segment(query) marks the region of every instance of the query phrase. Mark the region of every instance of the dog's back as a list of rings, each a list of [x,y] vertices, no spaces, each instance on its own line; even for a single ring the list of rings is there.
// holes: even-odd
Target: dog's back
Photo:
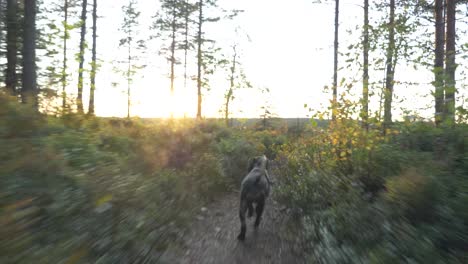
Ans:
[[[261,199],[265,199],[268,197],[270,190],[270,186],[265,174],[267,172],[263,169],[259,168],[254,168],[243,180],[241,184],[241,198],[245,199],[249,202],[257,202]]]

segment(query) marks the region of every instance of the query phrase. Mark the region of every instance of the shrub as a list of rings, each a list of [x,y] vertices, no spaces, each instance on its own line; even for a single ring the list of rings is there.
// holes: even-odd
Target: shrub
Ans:
[[[234,133],[229,137],[219,139],[221,140],[216,144],[217,151],[221,154],[222,160],[222,164],[224,173],[234,184],[238,185],[240,183],[247,173],[247,168],[249,160],[253,157],[264,153],[265,148],[262,144],[255,140],[250,139],[243,136],[238,133]]]
[[[44,117],[33,110],[33,108],[27,105],[19,104],[14,97],[9,97],[4,95],[0,93],[0,138],[25,138],[38,135],[41,129],[45,123]]]
[[[191,182],[195,181],[197,188],[194,192],[198,194],[206,201],[211,201],[221,193],[226,190],[228,181],[224,174],[220,158],[212,154],[205,153],[201,155],[195,159],[187,169],[188,172],[193,179]]]
[[[7,209],[22,200],[29,199],[33,202],[27,212],[39,212],[40,225],[35,229],[19,229],[18,233],[0,239],[1,260],[45,263],[57,263],[69,258],[77,261],[104,262],[112,263],[116,261],[131,260],[142,256],[142,249],[163,251],[202,205],[222,194],[227,188],[227,182],[222,163],[224,156],[217,147],[217,135],[223,131],[219,126],[211,125],[201,128],[189,123],[167,122],[147,122],[136,119],[128,121],[91,118],[70,114],[60,117],[45,117],[28,109],[17,103],[0,97],[0,197],[0,222],[11,216]],[[6,251],[6,240],[14,240],[15,246]],[[23,220],[27,222],[37,222],[35,218]],[[21,226],[23,222],[13,223]]]
[[[423,174],[414,168],[411,168],[404,171],[401,175],[389,179],[386,184],[387,193],[385,194],[386,199],[395,212],[399,212],[413,222],[428,221],[432,220],[434,210],[434,206],[437,200],[437,194],[438,190],[436,184],[432,178]]]

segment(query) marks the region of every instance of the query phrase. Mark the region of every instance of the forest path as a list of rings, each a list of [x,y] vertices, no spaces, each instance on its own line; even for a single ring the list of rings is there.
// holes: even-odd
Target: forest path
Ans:
[[[254,216],[247,220],[247,233],[245,241],[241,242],[236,239],[240,228],[238,213],[239,198],[237,193],[229,193],[221,199],[202,209],[192,224],[184,240],[183,247],[177,255],[175,262],[180,263],[224,264],[239,263],[245,264],[252,263],[258,264],[263,263],[304,263],[303,254],[297,245],[295,236],[289,230],[285,214],[281,212],[280,206],[270,197],[267,201],[263,219],[258,229],[253,228]]]

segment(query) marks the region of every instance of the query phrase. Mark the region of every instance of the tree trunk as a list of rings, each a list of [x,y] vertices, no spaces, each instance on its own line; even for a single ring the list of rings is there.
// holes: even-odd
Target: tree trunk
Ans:
[[[444,54],[445,34],[444,7],[444,0],[435,0],[435,56],[434,67],[435,83],[434,81],[435,91],[434,95],[435,97],[435,122],[437,126],[441,123],[443,119],[444,105]]]
[[[235,74],[237,61],[237,52],[235,44],[233,47],[233,59],[231,69],[230,83],[230,87],[226,96],[225,114],[225,118],[226,126],[229,127],[229,104],[231,100],[233,93],[235,82]]]
[[[232,88],[230,88],[226,96],[225,109],[225,123],[228,128],[229,126],[229,106],[232,94],[233,94]]]
[[[131,52],[131,48],[132,46],[131,41],[130,41],[126,44],[128,44],[128,60],[127,79],[127,118],[130,119],[130,115],[131,99],[131,69],[132,61]],[[132,35],[131,31],[130,30],[128,37],[129,41],[130,40]]]
[[[6,28],[6,22],[5,13],[4,4],[3,0],[0,0],[0,27],[4,27],[0,29]],[[3,40],[4,42],[3,36],[4,38],[4,30],[0,30],[0,45],[1,47]]]
[[[337,95],[338,69],[338,53],[339,45],[338,47],[339,27],[339,0],[335,0],[335,12],[334,43],[334,65],[333,84],[333,88],[332,109],[332,120],[336,120]]]
[[[184,43],[184,90],[186,90],[187,86],[187,60],[189,45],[188,39],[189,31],[189,15],[190,13],[188,0],[184,2],[185,6],[184,15],[185,15],[184,20],[185,18],[185,29],[184,34],[185,38]]]
[[[456,46],[455,48],[456,40],[456,0],[447,0],[446,3],[447,12],[446,39],[446,59],[445,76],[446,80],[445,87],[445,120],[449,125],[453,125],[455,121],[455,96],[456,86],[455,73],[457,66],[455,61],[456,53]]]
[[[201,112],[202,96],[201,92],[202,82],[202,34],[203,12],[203,0],[199,0],[199,16],[198,27],[197,42],[198,46],[197,53],[197,95],[198,99],[197,106],[197,113],[196,118],[201,120],[202,116]]]
[[[91,68],[90,83],[91,81],[90,88],[90,94],[89,101],[88,114],[90,115],[94,115],[95,113],[95,103],[94,105],[95,99],[95,87],[96,89],[95,83],[97,67],[96,55],[97,35],[97,0],[93,0],[93,18],[92,37],[93,41],[92,48],[92,59]]]
[[[176,11],[176,7],[175,5],[173,6],[172,21],[171,26],[172,30],[171,39],[172,37],[171,48],[170,71],[170,92],[171,102],[174,103],[174,89],[175,69],[174,71],[175,63],[175,57],[176,37],[176,29],[177,31],[176,24],[176,18],[177,14]],[[174,113],[173,109],[174,111],[173,105],[169,106],[172,108],[170,114],[172,119]]]
[[[378,117],[378,121],[381,122],[382,122],[382,118],[383,106],[385,90],[385,82],[386,76],[384,76],[382,80],[383,80],[381,90],[380,88],[379,99],[379,104]]]
[[[83,114],[83,102],[82,98],[83,88],[83,73],[84,69],[83,67],[84,63],[85,43],[86,30],[87,4],[87,0],[83,0],[82,4],[81,23],[81,32],[79,48],[79,60],[78,83],[77,106],[78,113]]]
[[[17,58],[17,48],[18,41],[17,22],[17,11],[18,7],[17,0],[7,0],[6,28],[7,28],[6,44],[7,52],[7,66],[5,76],[5,85],[7,90],[10,94],[14,95],[16,94],[17,78],[16,68],[18,63]]]
[[[386,59],[386,84],[384,96],[384,122],[383,131],[385,135],[387,129],[390,127],[392,120],[392,113],[391,111],[393,95],[394,79],[394,62],[395,40],[395,0],[390,0],[390,15],[388,27],[389,28],[388,45]]]
[[[362,125],[364,129],[368,130],[368,113],[369,91],[368,89],[369,85],[369,15],[369,0],[364,0],[364,16],[363,49],[363,86],[362,111],[361,115],[362,119]]]
[[[64,15],[63,28],[64,32],[63,39],[63,60],[62,77],[61,75],[62,81],[62,109],[65,110],[67,106],[67,97],[66,93],[67,77],[67,51],[68,29],[68,0],[64,0]]]
[[[22,99],[23,103],[33,104],[32,105],[37,108],[37,104],[36,61],[36,0],[25,0],[24,5],[24,16],[23,49],[23,60],[22,89]]]

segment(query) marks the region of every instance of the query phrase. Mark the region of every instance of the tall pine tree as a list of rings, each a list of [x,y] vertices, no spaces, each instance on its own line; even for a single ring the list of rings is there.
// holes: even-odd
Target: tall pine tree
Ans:
[[[23,103],[33,104],[37,109],[37,84],[36,61],[36,17],[37,7],[36,0],[25,0],[24,13],[23,45],[22,56],[23,54],[23,63],[22,86],[22,99]]]
[[[161,11],[156,15],[157,19],[155,23],[155,27],[158,31],[157,36],[164,42],[161,52],[167,59],[169,63],[169,68],[170,90],[171,100],[174,100],[175,78],[176,78],[175,67],[178,63],[178,59],[176,55],[177,50],[181,48],[182,41],[180,35],[184,34],[183,30],[188,35],[187,12],[187,2],[184,0],[161,0]],[[174,109],[170,109],[171,117]],[[175,102],[171,102],[171,106],[172,108]]]
[[[95,92],[96,84],[97,61],[96,57],[97,49],[97,0],[93,0],[93,11],[92,18],[93,16],[92,37],[92,59],[91,63],[90,84],[90,92],[89,101],[88,114],[90,115],[94,115],[95,111]]]
[[[183,31],[183,35],[184,39],[179,48],[183,50],[184,50],[184,63],[183,61],[184,69],[184,89],[185,91],[187,87],[188,71],[188,54],[190,50],[194,47],[193,43],[190,39],[191,25],[193,21],[191,18],[193,13],[197,10],[196,6],[189,1],[190,0],[185,0],[183,6],[182,12],[183,16],[183,22],[184,26]]]
[[[18,46],[18,5],[17,0],[7,0],[6,21],[7,37],[6,35],[7,62],[7,66],[5,74],[5,84],[7,91],[11,94],[16,94],[17,78],[17,74],[16,69],[18,62],[17,54]]]
[[[388,26],[388,42],[386,54],[386,78],[384,96],[384,133],[389,127],[392,122],[392,107],[393,91],[394,83],[395,59],[395,7],[395,0],[390,0],[390,4],[389,8],[390,10]]]
[[[123,16],[123,22],[120,31],[124,33],[124,37],[120,39],[119,46],[126,49],[126,59],[122,63],[126,65],[126,69],[122,71],[127,81],[127,118],[130,118],[131,114],[131,87],[134,76],[137,72],[137,71],[146,66],[140,63],[141,55],[145,52],[146,46],[145,40],[142,38],[137,38],[139,35],[139,18],[141,13],[136,9],[137,1],[135,0],[129,0],[129,4],[122,6]]]
[[[196,22],[197,32],[195,42],[197,49],[197,75],[196,79],[197,89],[197,111],[196,118],[200,120],[202,117],[202,88],[206,87],[207,83],[203,75],[208,65],[208,61],[210,57],[210,52],[204,49],[204,43],[209,42],[213,42],[205,37],[204,28],[207,23],[215,22],[219,21],[220,16],[212,17],[206,15],[208,8],[217,8],[217,0],[199,0],[197,4],[198,14],[198,18]]]
[[[77,107],[78,113],[83,114],[83,80],[85,49],[86,43],[85,45],[86,30],[87,8],[87,0],[83,0],[82,4],[81,19],[81,28],[80,39],[78,59],[79,66],[78,71],[78,80]]]
[[[339,0],[335,0],[335,14],[334,35],[334,58],[333,79],[333,85],[332,90],[333,88],[332,94],[333,92],[332,101],[332,120],[336,120],[337,95],[338,77],[338,66],[339,44],[339,15],[340,7]]]
[[[63,13],[64,13],[63,28],[63,61],[61,81],[62,85],[62,110],[66,109],[67,105],[67,97],[66,93],[67,79],[67,42],[69,38],[69,32],[68,28],[69,28],[68,24],[69,0],[64,0]]]
[[[446,46],[445,53],[446,51],[445,62],[445,76],[446,80],[445,87],[445,120],[449,125],[453,125],[455,121],[455,99],[456,83],[455,74],[457,66],[455,58],[456,58],[456,10],[457,0],[446,0]]]
[[[435,53],[434,70],[435,80],[434,82],[435,90],[434,94],[435,98],[435,122],[437,126],[442,122],[443,118],[444,106],[444,63],[445,37],[444,4],[444,0],[435,0],[435,6],[434,4],[435,13],[435,47],[434,51]]]
[[[369,103],[369,45],[370,47],[369,38],[369,0],[364,0],[364,13],[363,36],[363,80],[362,103],[362,109],[361,113],[362,123],[363,128],[367,130],[368,129]]]

